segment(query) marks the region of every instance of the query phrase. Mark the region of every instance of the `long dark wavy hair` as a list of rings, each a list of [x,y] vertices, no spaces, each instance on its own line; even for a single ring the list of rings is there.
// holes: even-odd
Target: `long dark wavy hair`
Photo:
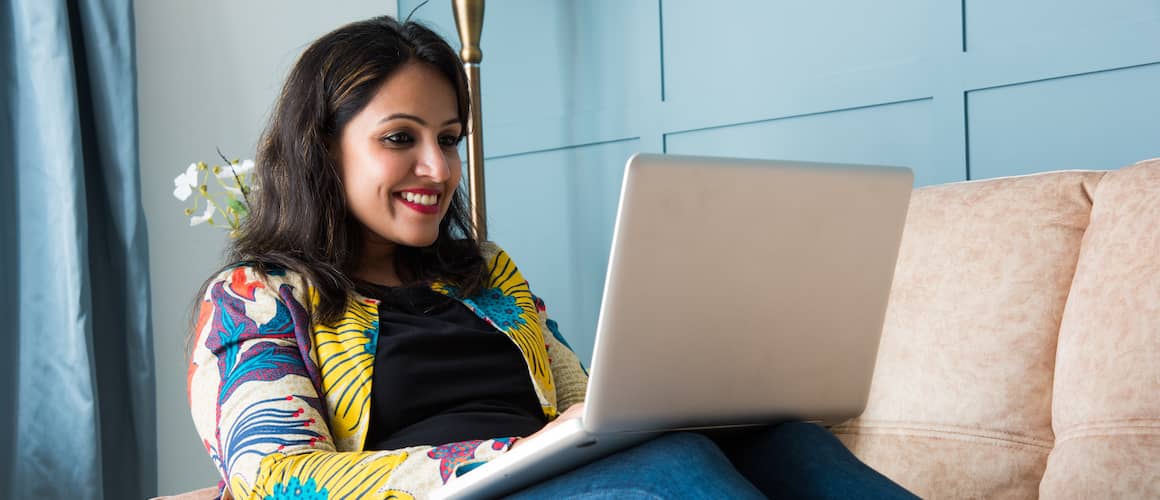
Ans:
[[[258,146],[255,174],[259,187],[250,198],[250,212],[228,252],[230,262],[246,261],[264,274],[277,267],[301,273],[316,289],[321,300],[311,311],[314,319],[329,323],[339,318],[356,284],[352,277],[363,244],[363,229],[348,209],[334,153],[345,125],[375,96],[382,84],[404,65],[416,62],[430,65],[451,83],[457,95],[457,110],[462,132],[466,133],[469,107],[466,77],[459,59],[447,42],[426,27],[411,21],[401,23],[384,16],[345,25],[319,38],[306,49],[289,74]],[[395,252],[395,269],[405,285],[418,285],[438,280],[453,284],[465,295],[475,294],[487,279],[479,245],[471,237],[474,233],[462,188],[455,191],[435,242],[427,248],[399,246]]]

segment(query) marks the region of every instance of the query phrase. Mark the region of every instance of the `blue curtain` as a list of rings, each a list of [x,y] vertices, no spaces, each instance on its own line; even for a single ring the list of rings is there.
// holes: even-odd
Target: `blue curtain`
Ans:
[[[0,189],[0,316],[4,345],[0,350],[0,498],[142,498],[156,493],[156,430],[145,223],[139,187],[132,6],[130,0],[5,0],[0,3]]]

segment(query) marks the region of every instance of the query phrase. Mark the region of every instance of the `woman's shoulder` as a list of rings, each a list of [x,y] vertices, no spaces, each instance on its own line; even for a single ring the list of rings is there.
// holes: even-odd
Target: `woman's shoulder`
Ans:
[[[496,256],[500,254],[507,254],[495,241],[486,240],[479,243],[480,254],[484,259],[486,261],[491,261]]]
[[[497,258],[497,257],[507,261],[513,261],[514,257],[503,247],[496,242],[488,240],[479,243],[480,254],[489,264]]]
[[[480,253],[486,266],[487,272],[494,280],[497,274],[519,273],[517,263],[511,254],[498,244],[492,241],[484,241],[479,243]]]
[[[283,267],[251,261],[240,261],[226,265],[206,281],[206,291],[207,295],[211,293],[215,287],[225,288],[244,297],[255,297],[255,290],[266,290],[276,295],[280,295],[283,290],[288,290],[300,300],[303,299],[308,289],[308,282],[301,273]]]
[[[529,286],[513,257],[499,245],[491,241],[480,242],[480,248],[485,264],[488,277],[485,288],[498,288],[502,290],[511,291],[521,290],[526,291]]]

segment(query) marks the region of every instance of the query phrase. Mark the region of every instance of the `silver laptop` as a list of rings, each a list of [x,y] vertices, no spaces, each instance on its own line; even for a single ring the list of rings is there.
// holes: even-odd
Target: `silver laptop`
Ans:
[[[436,492],[436,498],[488,498],[514,492],[670,430],[769,424],[793,419],[832,424],[860,415],[866,404],[913,179],[909,168],[639,154],[627,162],[614,232],[583,415],[555,427],[452,481]]]

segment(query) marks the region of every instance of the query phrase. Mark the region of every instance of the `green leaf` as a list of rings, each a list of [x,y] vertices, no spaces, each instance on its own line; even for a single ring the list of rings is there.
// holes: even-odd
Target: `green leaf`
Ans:
[[[248,216],[249,211],[246,204],[237,199],[231,197],[227,205],[235,211],[240,217],[244,217]]]

